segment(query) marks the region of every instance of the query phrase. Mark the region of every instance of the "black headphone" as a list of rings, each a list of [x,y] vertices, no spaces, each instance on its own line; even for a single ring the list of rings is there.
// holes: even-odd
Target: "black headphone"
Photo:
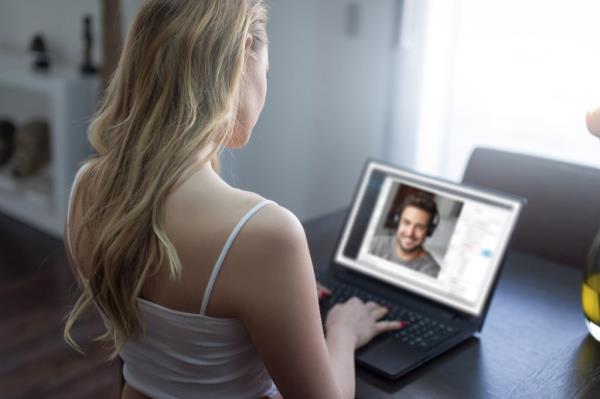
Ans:
[[[434,201],[435,206],[432,215],[430,212],[430,219],[427,228],[427,234],[426,232],[427,237],[431,237],[434,233],[440,221],[440,217],[439,213],[437,209],[437,205]],[[406,207],[411,206],[416,207],[419,209],[423,209],[411,204],[403,204],[397,213],[394,214],[393,219],[394,225],[394,229],[397,229],[400,221],[401,216],[403,213]],[[425,211],[429,213],[430,211],[424,210]]]

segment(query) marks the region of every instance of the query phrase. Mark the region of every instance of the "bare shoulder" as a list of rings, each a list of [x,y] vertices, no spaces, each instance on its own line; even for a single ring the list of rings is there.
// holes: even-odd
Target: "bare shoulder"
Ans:
[[[314,291],[315,283],[310,281],[314,276],[306,239],[302,225],[296,216],[289,210],[275,203],[268,203],[251,215],[241,227],[227,251],[219,272],[207,311],[208,315],[241,318],[256,311],[248,309],[248,305],[259,305],[262,297],[266,302],[277,297],[276,293],[302,281],[297,278],[298,273],[304,274],[307,289]],[[207,196],[200,194],[177,198],[167,206],[166,219],[167,234],[176,247],[183,266],[183,291],[180,286],[176,291],[179,296],[185,291],[190,293],[189,297],[197,298],[198,294],[206,285],[213,269],[232,232],[248,212],[266,199],[257,194],[235,189],[214,190]]]
[[[306,239],[303,227],[296,215],[286,208],[275,203],[266,206],[255,214],[248,224],[243,238],[251,246],[255,248],[263,245],[272,249],[288,248],[304,244]]]
[[[267,200],[263,197],[252,192],[227,187],[217,186],[211,190],[196,189],[203,186],[199,184],[194,186],[190,185],[169,198],[166,205],[165,214],[166,228],[169,235],[174,241],[184,244],[192,245],[199,250],[206,250],[206,246],[221,248],[225,239],[248,212],[258,204]],[[255,247],[275,246],[302,242],[304,235],[302,225],[294,214],[285,208],[274,203],[269,203],[253,214],[246,222],[235,240],[234,247],[238,249],[242,249],[246,256],[253,256]]]
[[[295,397],[326,398],[337,397],[333,374],[323,333],[317,297],[316,281],[305,234],[301,223],[293,213],[281,206],[273,204],[265,207],[255,214],[241,232],[233,247],[224,270],[234,313],[243,323],[259,355],[268,369],[283,397]]]
[[[253,193],[212,184],[201,181],[197,183],[193,182],[182,187],[168,197],[165,206],[164,214],[165,226],[168,235],[173,241],[189,245],[199,245],[199,249],[204,249],[208,245],[222,245],[221,240],[227,235],[248,210],[264,199],[258,195]]]
[[[235,290],[236,302],[241,305],[239,315],[242,319],[257,312],[255,306],[264,306],[264,304],[295,292],[297,297],[302,292],[308,292],[316,298],[314,272],[304,230],[298,218],[289,210],[276,204],[270,204],[259,210],[248,222],[241,231],[230,251],[225,266],[225,274]]]

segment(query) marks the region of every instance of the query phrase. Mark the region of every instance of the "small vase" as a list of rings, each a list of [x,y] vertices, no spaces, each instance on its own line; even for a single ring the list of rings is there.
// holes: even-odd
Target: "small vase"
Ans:
[[[585,317],[588,330],[593,337],[600,342],[600,252],[600,231],[598,231],[590,248],[585,269],[583,274],[582,295],[582,306]]]

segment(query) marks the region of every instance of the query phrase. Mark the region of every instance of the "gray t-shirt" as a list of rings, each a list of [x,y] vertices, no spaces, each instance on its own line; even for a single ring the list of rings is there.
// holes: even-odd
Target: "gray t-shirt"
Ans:
[[[369,253],[374,255],[428,275],[435,278],[437,277],[441,268],[435,259],[426,250],[424,255],[415,259],[407,261],[401,259],[396,253],[396,240],[395,236],[384,235],[384,236],[374,236],[369,247]]]

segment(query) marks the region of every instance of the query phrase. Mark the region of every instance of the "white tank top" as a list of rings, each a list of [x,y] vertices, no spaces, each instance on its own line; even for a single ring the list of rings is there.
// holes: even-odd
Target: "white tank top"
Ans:
[[[141,319],[146,333],[139,338],[131,339],[124,345],[119,353],[124,362],[123,375],[126,382],[133,388],[153,398],[177,399],[198,398],[230,398],[251,399],[276,396],[277,390],[262,361],[259,357],[242,322],[238,319],[210,317],[205,312],[215,282],[223,262],[233,242],[244,225],[255,213],[273,201],[262,201],[243,216],[229,236],[217,260],[207,286],[199,314],[176,311],[141,298],[137,300]],[[75,178],[69,200],[70,210],[78,178],[85,167],[81,167]],[[68,247],[72,254],[68,227],[66,237]],[[69,226],[69,211],[67,217],[67,226]]]

